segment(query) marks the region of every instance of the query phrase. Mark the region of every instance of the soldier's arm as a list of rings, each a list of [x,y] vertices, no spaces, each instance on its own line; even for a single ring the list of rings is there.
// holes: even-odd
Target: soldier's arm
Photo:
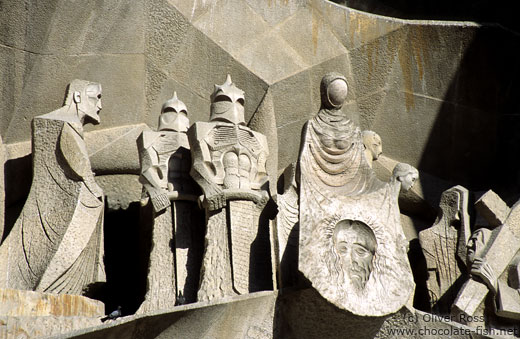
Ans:
[[[151,201],[155,211],[156,212],[163,210],[170,205],[170,203],[167,192],[162,189],[160,185],[159,164],[158,156],[154,149],[145,141],[145,133],[142,133],[137,140],[141,170],[139,180],[145,189]]]
[[[205,133],[201,133],[197,129],[197,124],[195,124],[187,131],[191,152],[192,164],[190,174],[201,188],[207,201],[208,201],[210,210],[214,210],[224,207],[226,203],[222,189],[219,185],[215,183],[211,160],[211,156],[209,148],[203,137],[204,137]]]

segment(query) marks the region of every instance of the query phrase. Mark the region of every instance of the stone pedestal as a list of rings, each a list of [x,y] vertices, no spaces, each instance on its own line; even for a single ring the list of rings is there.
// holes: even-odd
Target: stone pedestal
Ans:
[[[105,312],[103,303],[83,296],[63,294],[59,295],[22,290],[8,289],[0,289],[0,338],[29,338],[54,335],[101,324],[101,319]]]

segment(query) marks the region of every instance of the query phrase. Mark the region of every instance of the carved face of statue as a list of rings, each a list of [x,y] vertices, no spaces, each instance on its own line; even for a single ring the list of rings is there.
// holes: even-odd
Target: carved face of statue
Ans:
[[[101,85],[96,83],[89,83],[86,87],[83,94],[75,93],[74,95],[74,99],[77,105],[78,111],[81,115],[80,118],[87,118],[94,124],[99,124],[100,122],[99,112],[102,108],[101,101],[101,91],[102,93]]]
[[[244,92],[238,88],[233,84],[229,75],[228,75],[225,84],[218,86],[216,84],[214,92],[211,97],[210,121],[222,121],[245,125],[244,110]]]
[[[327,89],[327,93],[329,101],[334,107],[339,108],[343,105],[347,97],[348,92],[348,88],[347,84],[344,79],[335,79],[335,80],[331,82]]]
[[[473,233],[468,241],[466,248],[467,248],[467,260],[469,267],[473,262],[476,257],[477,258],[482,257],[484,250],[489,239],[491,234],[491,230],[481,228],[477,230]]]
[[[407,174],[399,178],[402,184],[402,189],[405,191],[407,191],[411,189],[415,183],[418,178],[418,173],[416,172],[408,172]]]
[[[373,267],[373,259],[377,245],[374,233],[369,227],[360,221],[342,220],[336,224],[333,237],[334,245],[335,250],[340,259],[340,265],[345,273],[356,288],[363,289],[368,280]]]

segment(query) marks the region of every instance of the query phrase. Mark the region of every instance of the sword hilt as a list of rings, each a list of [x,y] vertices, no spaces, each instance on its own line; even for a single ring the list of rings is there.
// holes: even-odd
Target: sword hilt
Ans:
[[[239,189],[225,189],[222,193],[223,197],[225,201],[232,200],[244,200],[253,201],[258,207],[262,208],[268,202],[269,198],[268,192],[263,190],[255,191],[257,190]],[[202,208],[209,208],[211,211],[211,204],[205,196],[206,195],[202,195],[198,197],[199,206]],[[211,197],[208,198],[211,200]]]

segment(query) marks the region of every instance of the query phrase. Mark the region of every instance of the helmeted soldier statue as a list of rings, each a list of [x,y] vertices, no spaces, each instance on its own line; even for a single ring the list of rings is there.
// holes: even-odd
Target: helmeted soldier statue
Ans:
[[[172,307],[176,304],[194,301],[198,284],[198,275],[200,268],[200,256],[195,253],[198,249],[194,240],[196,231],[191,224],[191,214],[197,207],[195,203],[199,189],[189,175],[191,160],[188,141],[186,133],[189,127],[189,121],[185,104],[177,98],[174,92],[174,96],[163,104],[158,124],[158,131],[144,131],[137,140],[141,166],[140,181],[143,185],[143,198],[140,203],[145,206],[151,203],[153,211],[148,208],[144,214],[143,227],[147,227],[152,221],[152,242],[147,280],[148,285],[145,299],[138,312],[144,312]],[[187,260],[191,256],[199,259]]]
[[[198,300],[209,300],[231,295],[248,293],[259,288],[257,282],[250,271],[251,247],[258,234],[260,214],[268,199],[268,193],[264,188],[267,178],[265,165],[268,152],[266,136],[247,128],[244,117],[244,92],[235,86],[228,75],[224,85],[216,86],[211,98],[211,113],[209,122],[196,122],[188,132],[193,161],[191,171],[192,176],[202,189],[204,194],[202,201],[206,211],[206,229],[205,249],[201,273],[201,282],[198,293]]]

